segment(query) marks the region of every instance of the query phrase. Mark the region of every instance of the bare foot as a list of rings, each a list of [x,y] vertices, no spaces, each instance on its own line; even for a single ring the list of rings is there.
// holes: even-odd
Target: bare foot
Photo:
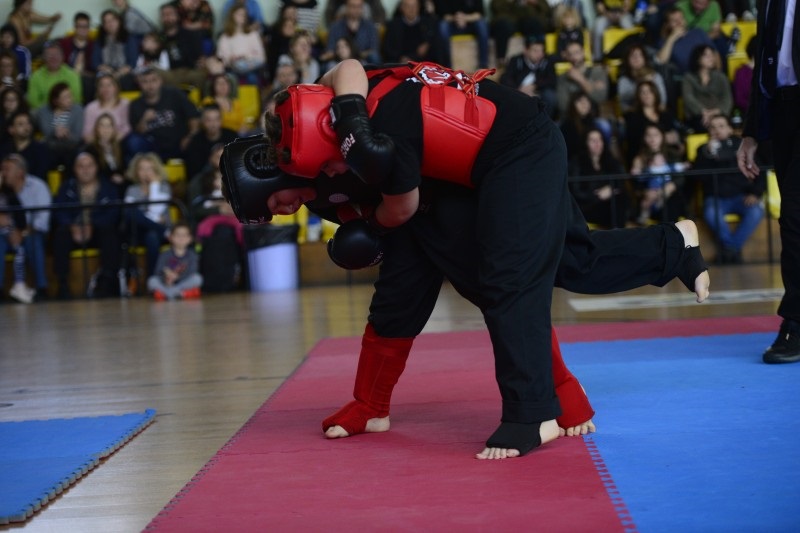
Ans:
[[[390,429],[390,420],[388,416],[381,418],[372,418],[367,421],[364,433],[374,433],[385,432]],[[326,429],[325,434],[326,438],[332,439],[349,437],[349,434],[342,426],[336,425]]]
[[[695,247],[699,246],[699,234],[696,226],[694,222],[687,219],[674,223],[684,238],[684,243],[686,247]],[[697,276],[694,283],[694,290],[696,294],[696,302],[701,303],[709,297],[710,277],[707,269]]]
[[[589,420],[583,423],[572,427],[566,428],[560,428],[560,436],[577,436],[586,435],[590,433],[593,433],[597,430],[592,420]]]
[[[476,459],[502,459],[520,457],[520,450],[503,448],[487,447],[481,452],[475,455]],[[552,441],[559,437],[560,429],[555,420],[551,420],[541,423],[539,433],[542,445]]]

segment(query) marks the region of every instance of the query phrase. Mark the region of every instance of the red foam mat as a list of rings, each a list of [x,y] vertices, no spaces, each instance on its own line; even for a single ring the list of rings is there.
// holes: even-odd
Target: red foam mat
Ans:
[[[486,332],[424,334],[416,341],[407,369],[396,389],[392,409],[392,429],[388,433],[363,435],[337,441],[323,438],[320,421],[350,399],[360,340],[355,338],[321,340],[301,366],[224,447],[149,524],[148,531],[476,531],[623,531],[631,528],[623,502],[609,496],[614,487],[602,467],[601,458],[592,455],[582,438],[562,438],[520,459],[481,462],[472,457],[499,422],[499,398],[493,375],[490,343]],[[558,327],[560,336],[564,342],[598,339],[724,333],[730,325],[725,319]],[[772,331],[778,326],[775,318],[757,318],[746,329]]]

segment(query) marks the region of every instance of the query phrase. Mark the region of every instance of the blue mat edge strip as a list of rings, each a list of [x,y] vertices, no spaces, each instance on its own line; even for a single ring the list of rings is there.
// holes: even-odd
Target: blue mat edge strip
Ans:
[[[119,449],[154,421],[156,413],[156,409],[147,409],[142,413],[143,418],[127,432],[105,449],[97,453],[83,464],[76,468],[71,475],[57,482],[53,488],[26,507],[7,515],[0,515],[0,525],[6,525],[16,523],[25,522],[56,497],[97,466],[101,460],[109,456]]]

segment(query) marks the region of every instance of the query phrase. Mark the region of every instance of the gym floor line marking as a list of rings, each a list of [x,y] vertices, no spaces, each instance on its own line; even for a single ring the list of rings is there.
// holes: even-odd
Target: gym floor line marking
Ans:
[[[614,296],[575,298],[569,298],[568,302],[575,311],[585,312],[642,308],[673,307],[696,305],[694,294],[687,293],[683,294],[672,293],[670,294],[660,294],[629,296]],[[767,289],[712,291],[710,297],[701,305],[718,304],[727,304],[755,302],[779,301],[784,293],[783,289]]]

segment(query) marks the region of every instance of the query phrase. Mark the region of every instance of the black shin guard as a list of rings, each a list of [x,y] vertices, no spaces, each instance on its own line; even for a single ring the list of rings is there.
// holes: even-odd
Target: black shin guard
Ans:
[[[699,246],[693,247],[685,247],[683,259],[677,271],[677,276],[687,289],[693,292],[695,291],[695,279],[703,272],[709,269],[704,260]]]
[[[494,448],[517,449],[520,453],[520,455],[524,455],[533,449],[539,447],[541,443],[540,429],[541,423],[526,424],[509,422],[502,422],[498,428],[486,442],[486,446]]]

